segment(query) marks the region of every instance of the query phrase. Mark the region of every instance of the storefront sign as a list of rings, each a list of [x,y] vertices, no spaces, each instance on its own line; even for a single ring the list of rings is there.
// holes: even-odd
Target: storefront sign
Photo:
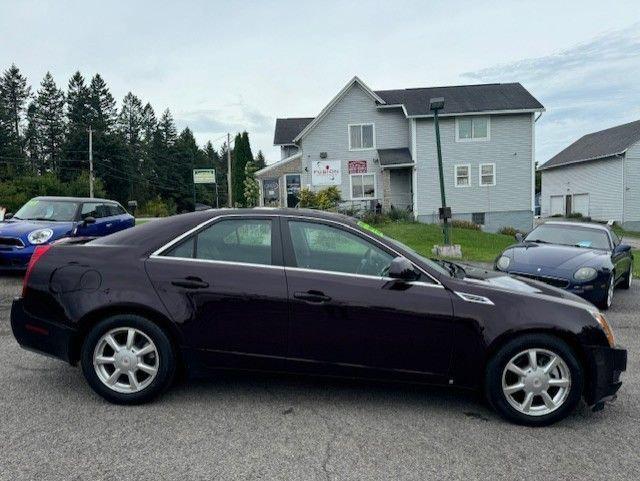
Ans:
[[[365,160],[351,160],[353,161],[348,161],[348,170],[349,174],[352,174],[367,173],[367,161]]]
[[[278,179],[264,179],[263,182],[263,189],[264,197],[268,199],[277,199],[279,196],[279,186]]]
[[[312,185],[314,186],[337,185],[341,185],[341,161],[316,161],[312,163],[312,173],[311,171]]]
[[[195,184],[216,184],[215,177],[215,169],[193,169],[193,179]]]

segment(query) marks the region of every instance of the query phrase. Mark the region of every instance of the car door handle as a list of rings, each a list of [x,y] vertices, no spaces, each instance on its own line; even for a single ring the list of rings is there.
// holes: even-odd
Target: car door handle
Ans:
[[[190,276],[185,278],[179,279],[175,279],[171,281],[171,284],[175,286],[180,287],[191,289],[205,288],[209,287],[209,283],[197,277]]]
[[[310,290],[309,291],[303,292],[299,291],[294,293],[294,298],[307,302],[314,303],[322,303],[330,301],[331,297],[327,296],[320,291]]]

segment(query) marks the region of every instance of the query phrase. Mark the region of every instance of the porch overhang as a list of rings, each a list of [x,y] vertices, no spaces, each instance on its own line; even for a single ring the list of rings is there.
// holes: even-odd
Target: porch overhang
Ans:
[[[377,149],[379,159],[380,167],[384,169],[407,167],[413,167],[415,164],[412,158],[410,150],[407,148],[393,148],[391,149]]]

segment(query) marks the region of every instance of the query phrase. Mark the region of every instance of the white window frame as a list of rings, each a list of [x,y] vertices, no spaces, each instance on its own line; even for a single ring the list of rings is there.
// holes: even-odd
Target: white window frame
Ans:
[[[491,134],[491,116],[466,116],[462,117],[455,117],[455,142],[485,142],[490,140]],[[473,118],[485,118],[487,121],[487,136],[479,138],[473,137]],[[459,123],[460,119],[468,119],[472,121],[472,137],[467,139],[459,137]]]
[[[360,123],[348,124],[347,129],[348,143],[349,147],[349,151],[359,151],[376,150],[376,134],[375,123],[371,122],[366,122],[364,123]],[[362,129],[362,126],[368,126],[368,125],[372,126],[372,140],[373,144],[372,147],[362,147],[360,148],[356,147],[352,147],[351,142],[351,134],[350,136],[351,127],[355,127],[358,126]],[[361,132],[361,139],[362,137],[362,131]]]
[[[456,188],[466,188],[471,186],[472,185],[471,174],[471,169],[470,164],[466,163],[468,164],[458,164],[454,165],[454,184]],[[465,167],[467,168],[467,172],[468,182],[466,185],[458,184],[458,176],[457,172],[459,167]]]
[[[350,200],[370,200],[377,199],[377,177],[375,172],[359,173],[349,174],[349,184]],[[372,175],[373,177],[374,193],[373,197],[353,197],[353,185],[352,180],[354,176],[369,176]]]
[[[496,184],[496,164],[494,163],[482,163],[480,164],[479,165],[479,186],[482,187],[486,187],[495,186]],[[482,181],[483,174],[482,173],[482,167],[484,166],[488,166],[488,165],[492,166],[492,183],[488,184],[483,184]]]

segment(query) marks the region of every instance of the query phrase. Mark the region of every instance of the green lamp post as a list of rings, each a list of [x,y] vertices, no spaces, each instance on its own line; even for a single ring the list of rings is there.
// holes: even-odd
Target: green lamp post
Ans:
[[[450,245],[450,226],[448,221],[451,217],[451,209],[446,204],[446,200],[443,169],[440,134],[438,118],[438,111],[444,108],[444,97],[439,97],[437,98],[431,98],[429,102],[429,110],[433,111],[434,117],[434,123],[438,161],[441,202],[442,207],[439,210],[439,216],[443,221],[444,245]]]

